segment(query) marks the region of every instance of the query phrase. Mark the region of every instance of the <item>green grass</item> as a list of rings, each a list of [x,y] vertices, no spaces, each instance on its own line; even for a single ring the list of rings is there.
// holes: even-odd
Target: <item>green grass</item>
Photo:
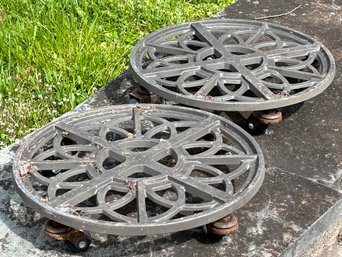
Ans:
[[[150,32],[171,24],[206,18],[211,16],[232,2],[234,0],[194,0],[190,1],[176,0],[148,0],[144,1],[134,0],[87,0],[0,0],[0,148],[27,134],[65,112],[73,108],[91,95],[98,89],[127,69],[130,51],[136,42]]]

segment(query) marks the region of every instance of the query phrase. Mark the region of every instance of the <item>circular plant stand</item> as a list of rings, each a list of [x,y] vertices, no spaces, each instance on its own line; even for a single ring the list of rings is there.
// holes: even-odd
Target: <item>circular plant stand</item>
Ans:
[[[122,105],[64,116],[34,132],[20,147],[14,160],[13,173],[14,181],[18,192],[27,205],[54,221],[79,230],[121,235],[142,235],[172,232],[189,229],[218,221],[242,206],[254,196],[261,186],[264,176],[264,160],[260,147],[250,135],[233,123],[219,116],[206,112],[182,107],[166,105]],[[84,239],[80,248],[85,247]]]
[[[230,20],[220,19],[194,22],[175,25],[161,29],[149,35],[140,41],[132,51],[130,60],[134,78],[145,88],[166,99],[197,108],[226,111],[253,111],[274,109],[299,103],[317,95],[327,88],[332,81],[335,73],[335,63],[331,54],[323,44],[309,36],[286,27],[269,23],[246,20]]]
[[[336,68],[334,60],[328,49],[321,43],[312,37],[286,27],[269,23],[247,20],[234,20],[220,19],[193,22],[175,25],[161,29],[147,36],[136,45],[131,54],[130,62],[134,79],[141,85],[153,93],[170,101],[205,110],[251,112],[260,111],[272,112],[277,109],[305,101],[323,92],[333,80]],[[245,128],[252,134],[264,133],[269,124],[277,124],[282,120],[266,119],[258,112],[251,114],[246,120]]]

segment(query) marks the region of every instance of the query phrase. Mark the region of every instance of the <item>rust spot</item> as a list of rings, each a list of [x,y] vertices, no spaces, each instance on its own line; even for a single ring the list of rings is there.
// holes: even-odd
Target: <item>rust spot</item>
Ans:
[[[48,202],[49,201],[48,197],[41,197],[41,201],[44,202]]]
[[[127,139],[133,139],[137,136],[136,135],[132,133],[128,133],[127,135]]]
[[[38,170],[38,167],[33,165],[29,162],[27,162],[23,163],[20,167],[20,176],[22,176],[22,177],[27,175],[28,174],[32,173]]]
[[[75,209],[69,208],[69,210],[68,210],[70,214],[76,215],[80,215],[83,211],[79,209]]]
[[[71,214],[76,215],[80,215],[83,211],[81,209],[77,209],[73,208],[74,207],[69,204],[65,204],[67,205],[63,205],[60,209]]]
[[[134,181],[127,181],[127,187],[132,190],[136,190],[136,185],[138,184]]]
[[[290,94],[288,91],[283,91],[277,94],[276,95],[277,98],[287,97],[291,95]]]
[[[155,112],[156,110],[157,109],[153,106],[154,107],[143,107],[139,108],[139,113],[143,115],[147,114],[151,112]]]
[[[205,100],[212,100],[213,98],[213,97],[209,95],[199,94],[198,97]]]

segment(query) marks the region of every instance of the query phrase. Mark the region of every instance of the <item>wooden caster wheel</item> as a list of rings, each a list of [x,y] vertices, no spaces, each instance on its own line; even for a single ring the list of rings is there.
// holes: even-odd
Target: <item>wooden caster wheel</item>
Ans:
[[[257,116],[260,122],[261,123],[267,125],[274,125],[279,124],[282,120],[282,112],[281,112],[278,110],[267,110],[269,111],[259,112],[258,111]]]
[[[45,225],[45,234],[49,237],[54,240],[61,241],[65,241],[68,250],[72,251],[73,252],[79,252],[84,251],[88,249],[91,243],[91,241],[88,236],[84,231],[72,228],[51,220],[49,220]]]
[[[207,232],[208,234],[212,234],[223,237],[237,232],[238,230],[238,220],[236,216],[232,215],[229,215],[215,222],[211,223],[207,225]]]

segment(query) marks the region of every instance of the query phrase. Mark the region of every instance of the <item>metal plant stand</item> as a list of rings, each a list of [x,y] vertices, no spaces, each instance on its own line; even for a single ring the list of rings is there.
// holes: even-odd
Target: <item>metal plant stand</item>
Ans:
[[[259,125],[275,124],[281,121],[281,112],[277,109],[302,102],[319,94],[332,82],[335,72],[335,65],[332,55],[324,45],[311,37],[304,34],[282,26],[268,23],[246,20],[230,20],[220,19],[186,23],[167,27],[150,34],[136,45],[132,52],[130,60],[134,78],[140,84],[157,95],[169,100],[189,106],[205,109],[224,111],[264,111],[252,114],[248,120],[248,128],[253,130]]]
[[[141,85],[130,92],[130,102],[136,104],[108,107],[62,117],[30,135],[18,150],[13,167],[13,175],[17,191],[27,204],[50,219],[45,228],[46,234],[53,239],[66,241],[72,251],[86,250],[91,243],[86,231],[123,235],[142,235],[175,232],[205,225],[207,232],[222,236],[235,232],[238,228],[237,218],[231,213],[247,203],[258,191],[263,181],[265,170],[264,160],[260,147],[250,135],[232,122],[212,113],[170,104],[158,105],[151,104],[169,101],[206,110],[252,112],[246,122],[248,131],[253,132],[266,129],[267,125],[279,123],[282,119],[280,108],[302,102],[317,95],[327,88],[333,79],[335,71],[335,64],[331,54],[320,42],[304,34],[279,25],[243,20],[209,20],[171,26],[152,33],[138,43],[132,52],[130,61],[134,79]]]
[[[83,230],[120,235],[142,235],[164,233],[178,231],[209,224],[209,230],[222,235],[229,233],[229,223],[235,229],[236,217],[224,218],[243,205],[253,197],[261,186],[264,176],[264,159],[260,148],[254,139],[245,131],[233,123],[219,116],[206,112],[182,107],[167,105],[122,105],[74,114],[59,119],[35,132],[21,145],[14,160],[13,175],[17,191],[26,203],[37,211],[52,220],[46,226],[46,234],[57,240],[67,240],[75,250],[85,250],[90,243]]]

